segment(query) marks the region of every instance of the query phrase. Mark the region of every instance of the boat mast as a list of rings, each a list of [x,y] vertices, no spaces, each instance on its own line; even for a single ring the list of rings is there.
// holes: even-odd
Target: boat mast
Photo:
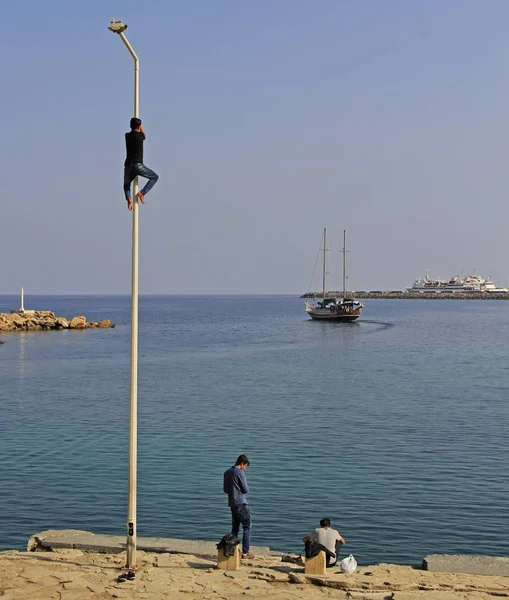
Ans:
[[[346,292],[346,230],[344,230],[343,252],[343,301],[345,300]]]
[[[325,301],[326,287],[326,233],[326,228],[324,228],[324,232],[323,237],[324,241],[323,252],[323,270],[322,289],[322,293],[323,301]]]

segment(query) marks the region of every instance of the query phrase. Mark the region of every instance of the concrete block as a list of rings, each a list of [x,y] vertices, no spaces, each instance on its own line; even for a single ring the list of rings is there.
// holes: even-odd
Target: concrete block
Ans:
[[[320,551],[316,557],[310,558],[305,558],[305,573],[315,575],[326,575],[326,555],[324,551]]]
[[[119,536],[102,534],[95,534],[82,530],[47,530],[32,536],[28,543],[27,551],[39,551],[65,548],[113,554],[125,552],[126,542],[126,535]],[[137,548],[146,552],[189,554],[214,560],[217,553],[216,542],[167,538],[149,538],[137,537]],[[268,546],[251,546],[251,551],[257,556],[280,556],[280,552],[272,552]]]
[[[45,530],[39,533],[32,535],[29,540],[27,546],[27,551],[35,551],[39,549],[52,549],[50,548],[40,548],[41,544],[44,540],[48,540],[55,537],[65,537],[68,541],[67,547],[70,548],[71,540],[76,537],[84,535],[93,535],[92,533],[82,530],[76,530],[68,529],[66,530]]]
[[[222,547],[218,549],[217,563],[217,567],[222,570],[235,571],[239,569],[240,565],[240,551],[238,546],[236,546],[234,554],[230,557],[225,557]]]
[[[435,554],[426,556],[423,560],[422,569],[434,572],[461,573],[481,575],[501,576],[505,576],[509,577],[509,558],[501,557],[458,555],[444,555]]]

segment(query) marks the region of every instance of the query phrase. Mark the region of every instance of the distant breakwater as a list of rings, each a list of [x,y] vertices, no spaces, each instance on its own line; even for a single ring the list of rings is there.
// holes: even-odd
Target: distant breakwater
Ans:
[[[94,321],[88,322],[84,316],[76,316],[69,320],[63,317],[57,317],[52,311],[19,310],[8,313],[0,313],[0,332],[33,331],[45,331],[71,329],[80,330],[94,328],[114,328],[115,324],[111,324],[110,320]]]
[[[346,292],[344,297],[351,297],[359,299],[387,299],[420,300],[425,299],[434,300],[509,300],[509,293],[457,292],[441,292],[443,293],[431,292],[427,293],[421,292],[387,291],[360,291],[356,292]],[[326,293],[326,299],[334,299],[343,297],[343,293],[338,291],[331,291]],[[309,292],[300,296],[302,298],[321,299],[323,294],[314,292]]]

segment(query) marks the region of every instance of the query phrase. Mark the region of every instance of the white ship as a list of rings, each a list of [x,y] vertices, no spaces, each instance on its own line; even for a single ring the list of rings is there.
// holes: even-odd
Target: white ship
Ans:
[[[509,289],[507,288],[501,288],[497,287],[495,283],[489,279],[484,282],[483,287],[483,291],[490,293],[508,293]]]
[[[460,292],[473,293],[509,293],[508,288],[499,288],[490,278],[485,279],[481,276],[474,274],[464,277],[456,276],[448,280],[436,279],[431,278],[430,271],[427,270],[424,277],[415,281],[411,287],[407,288],[409,292],[446,293]]]

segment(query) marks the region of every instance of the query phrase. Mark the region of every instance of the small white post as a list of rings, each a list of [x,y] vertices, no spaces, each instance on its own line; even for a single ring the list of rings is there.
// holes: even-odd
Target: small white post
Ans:
[[[21,289],[21,303],[20,310],[23,311],[24,311],[24,291],[22,286]]]

